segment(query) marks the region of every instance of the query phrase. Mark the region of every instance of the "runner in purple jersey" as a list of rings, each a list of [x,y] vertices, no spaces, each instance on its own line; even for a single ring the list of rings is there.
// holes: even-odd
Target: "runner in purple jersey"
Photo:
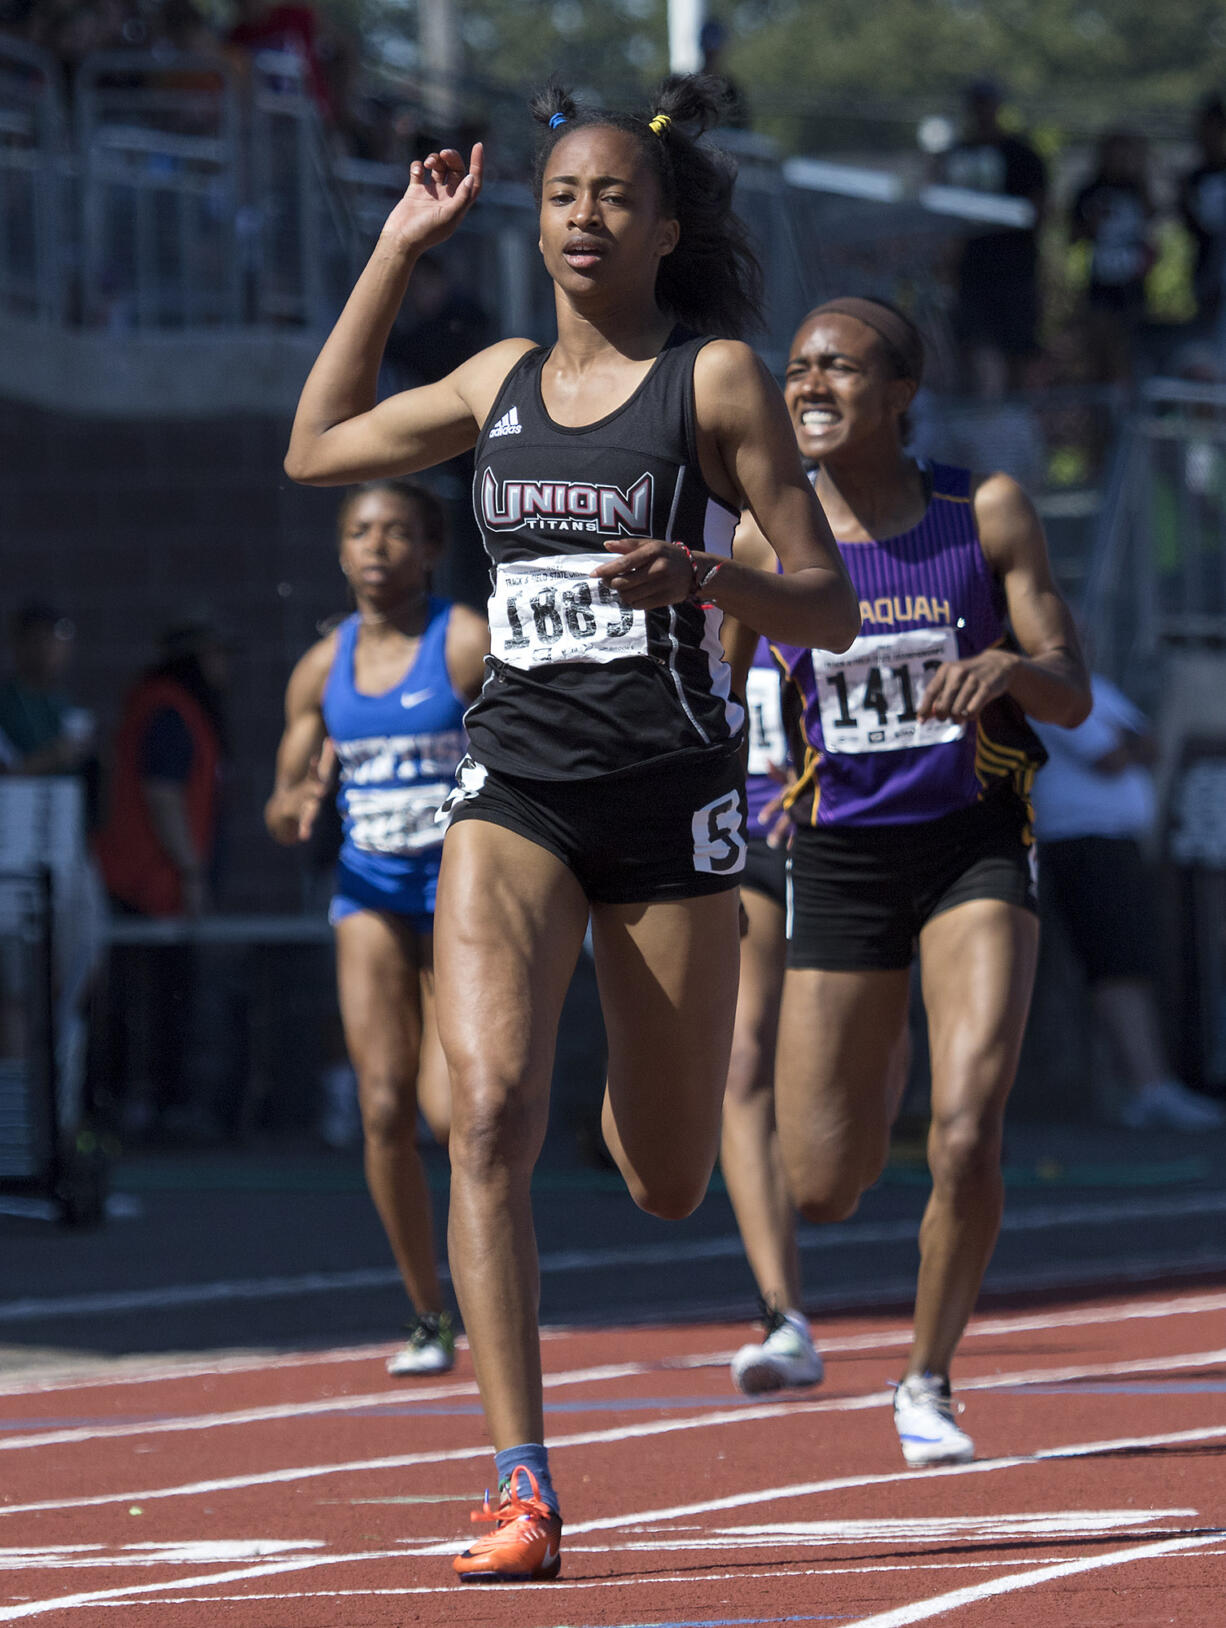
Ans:
[[[918,950],[931,1047],[932,1117],[927,1153],[934,1186],[922,1225],[913,1345],[895,1397],[895,1421],[906,1462],[916,1465],[967,1460],[975,1449],[954,1419],[948,1373],[998,1234],[1002,1202],[1000,1130],[1030,1001],[1038,939],[1027,791],[1042,754],[1024,716],[1072,727],[1088,714],[1089,686],[1070,613],[1053,585],[1041,526],[1027,497],[1010,478],[921,465],[904,452],[904,418],[923,371],[921,336],[903,314],[875,300],[834,299],[810,314],[793,340],[784,389],[797,439],[861,600],[862,635],[839,657],[774,640],[784,677],[799,773],[789,799],[795,825],[790,863],[788,963],[779,1031],[775,1100],[786,1181],[802,1214],[816,1222],[843,1220],[883,1169],[903,1071],[911,962]]]
[[[764,1340],[747,1344],[735,1353],[730,1369],[735,1386],[747,1394],[818,1384],[824,1371],[800,1303],[800,1276],[794,1212],[783,1181],[774,1103],[776,1040],[786,961],[786,829],[780,829],[779,796],[789,755],[783,717],[781,673],[766,639],[758,640],[745,683],[747,722],[746,802],[748,844],[740,891],[744,915],[733,1046],[725,1091],[720,1156],[721,1168],[759,1294],[766,1331]]]

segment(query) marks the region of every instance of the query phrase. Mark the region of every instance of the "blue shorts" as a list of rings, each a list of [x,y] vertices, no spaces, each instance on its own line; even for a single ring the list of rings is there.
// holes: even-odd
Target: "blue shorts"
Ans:
[[[330,904],[328,920],[334,926],[346,917],[362,911],[378,911],[406,919],[416,933],[426,935],[432,933],[442,845],[426,854],[393,864],[380,856],[376,866],[360,869],[341,858],[336,867],[335,892]]]

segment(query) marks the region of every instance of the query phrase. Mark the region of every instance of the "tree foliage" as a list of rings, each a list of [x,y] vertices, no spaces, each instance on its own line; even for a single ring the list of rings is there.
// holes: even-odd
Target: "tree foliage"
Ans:
[[[1226,86],[1226,10],[1218,0],[1006,0],[814,0],[713,0],[709,10],[729,26],[728,69],[746,90],[759,125],[792,145],[808,119],[829,109],[870,121],[952,110],[967,79],[990,76],[1002,83],[1029,123],[1050,123],[1074,135],[1120,119],[1184,128],[1188,107],[1208,90]],[[666,0],[466,0],[456,9],[469,75],[518,95],[553,71],[596,98],[629,103],[667,68]],[[324,0],[352,20],[356,6],[368,30],[416,32],[413,0]]]

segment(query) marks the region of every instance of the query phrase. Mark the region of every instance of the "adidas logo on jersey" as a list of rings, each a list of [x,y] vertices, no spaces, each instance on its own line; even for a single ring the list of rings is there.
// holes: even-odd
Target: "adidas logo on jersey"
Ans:
[[[502,436],[520,434],[522,427],[519,420],[517,407],[513,407],[502,416],[488,433],[488,439]]]

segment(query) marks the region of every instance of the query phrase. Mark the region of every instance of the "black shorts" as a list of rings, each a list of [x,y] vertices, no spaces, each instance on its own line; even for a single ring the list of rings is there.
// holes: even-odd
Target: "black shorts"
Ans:
[[[993,899],[1037,911],[1035,845],[1026,841],[1026,811],[1014,797],[1001,795],[936,820],[887,826],[797,827],[789,862],[788,965],[793,968],[844,971],[905,969],[914,958],[921,929],[933,917],[970,900]]]
[[[511,830],[554,854],[574,873],[588,899],[595,903],[643,903],[723,892],[739,885],[744,871],[747,844],[743,768],[736,753],[721,751],[596,777],[568,781],[527,779],[488,769],[466,757],[456,774],[457,786],[446,803],[452,823],[473,818]]]
[[[782,910],[786,908],[788,851],[783,847],[772,847],[764,839],[750,838],[745,865],[740,881],[740,887],[760,893],[778,904]]]
[[[1155,975],[1155,925],[1152,901],[1152,882],[1137,842],[1126,838],[1088,837],[1040,843],[1041,897],[1044,908],[1056,911],[1091,984],[1107,980],[1141,980]]]

